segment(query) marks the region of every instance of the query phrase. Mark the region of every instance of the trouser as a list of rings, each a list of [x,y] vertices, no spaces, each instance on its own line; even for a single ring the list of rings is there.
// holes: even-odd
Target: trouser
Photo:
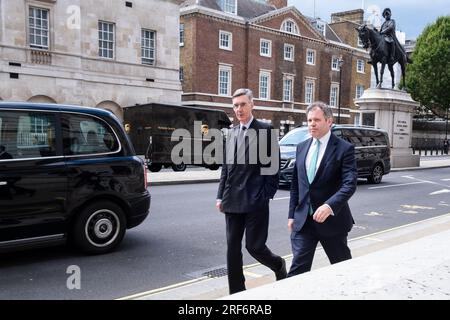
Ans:
[[[269,213],[269,206],[258,211],[246,213],[225,213],[226,226],[227,248],[227,263],[229,288],[230,294],[245,290],[245,278],[243,273],[242,242],[243,236],[245,231],[245,246],[250,255],[262,264],[268,267],[275,272],[281,268],[282,264],[282,257],[274,255],[266,245],[268,235]]]
[[[304,227],[299,231],[295,231],[291,233],[291,243],[293,255],[293,258],[290,270],[289,269],[288,277],[310,271],[311,269],[315,252],[318,242],[320,242],[331,264],[332,264],[347,260],[352,258],[350,250],[347,244],[347,233],[336,235],[332,237],[320,237],[315,229],[314,222],[311,216],[307,217]]]

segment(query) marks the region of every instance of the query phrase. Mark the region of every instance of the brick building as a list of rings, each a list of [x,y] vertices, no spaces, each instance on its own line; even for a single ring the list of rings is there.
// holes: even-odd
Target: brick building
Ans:
[[[188,0],[181,5],[180,16],[180,73],[183,89],[182,103],[186,105],[216,108],[225,110],[233,119],[233,111],[231,107],[231,94],[240,87],[248,87],[253,90],[255,98],[255,117],[270,122],[282,132],[289,131],[289,127],[301,125],[306,120],[305,113],[306,106],[312,101],[321,100],[331,105],[335,110],[335,117],[340,110],[341,123],[353,123],[358,112],[352,100],[370,85],[370,69],[365,66],[368,56],[366,51],[356,45],[357,35],[352,22],[353,41],[344,41],[326,22],[306,17],[296,8],[288,5],[286,0],[269,1],[243,0]]]

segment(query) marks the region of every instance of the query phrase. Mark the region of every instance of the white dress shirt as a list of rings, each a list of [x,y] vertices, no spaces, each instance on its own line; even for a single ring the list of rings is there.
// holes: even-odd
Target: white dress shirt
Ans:
[[[316,168],[316,172],[319,167],[322,160],[329,140],[331,135],[331,131],[327,131],[329,132],[323,136],[323,137],[319,139],[320,143],[320,148],[318,156]],[[310,165],[312,157],[312,156],[316,150],[317,146],[316,139],[314,138],[309,149],[306,159],[306,172],[310,171],[309,170]]]

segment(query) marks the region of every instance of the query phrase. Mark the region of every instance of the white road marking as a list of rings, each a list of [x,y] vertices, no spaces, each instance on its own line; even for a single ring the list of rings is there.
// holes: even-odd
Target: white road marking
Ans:
[[[450,187],[450,186],[436,182],[431,181],[427,180],[419,179],[412,176],[405,175],[407,176],[403,176],[401,177],[405,178],[418,181],[422,182],[427,183],[438,185],[446,187]]]
[[[450,190],[448,189],[441,189],[443,190],[436,191],[429,194],[430,195],[435,195],[439,194],[450,193]]]
[[[368,188],[369,190],[374,189],[378,189],[387,188],[403,186],[410,185],[426,183],[430,183],[431,182],[419,181],[418,182],[414,182],[401,184],[397,184],[384,186],[370,187]]]
[[[417,211],[409,210],[397,210],[397,212],[409,214],[415,214],[419,213]]]
[[[433,210],[436,208],[432,207],[428,207],[416,205],[401,205],[402,208],[409,209],[420,209]]]
[[[212,279],[205,276],[198,278],[178,283],[164,287],[159,288],[152,290],[131,295],[123,297],[116,299],[117,300],[125,300],[136,299],[144,296],[153,294],[165,291],[179,287],[191,284],[208,279]]]
[[[372,211],[368,213],[366,213],[363,215],[370,216],[383,216],[383,214],[381,213],[376,212]]]

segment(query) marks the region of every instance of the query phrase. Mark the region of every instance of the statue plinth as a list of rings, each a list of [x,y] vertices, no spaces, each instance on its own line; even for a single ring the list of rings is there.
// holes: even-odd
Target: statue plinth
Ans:
[[[411,146],[412,128],[412,118],[419,103],[413,100],[407,92],[396,90],[371,88],[366,90],[360,98],[355,100],[355,103],[359,108],[362,113],[363,124],[366,117],[374,119],[373,125],[378,128],[385,129],[388,133],[391,146],[391,168],[408,167],[418,167],[420,164],[420,155],[413,155]]]

